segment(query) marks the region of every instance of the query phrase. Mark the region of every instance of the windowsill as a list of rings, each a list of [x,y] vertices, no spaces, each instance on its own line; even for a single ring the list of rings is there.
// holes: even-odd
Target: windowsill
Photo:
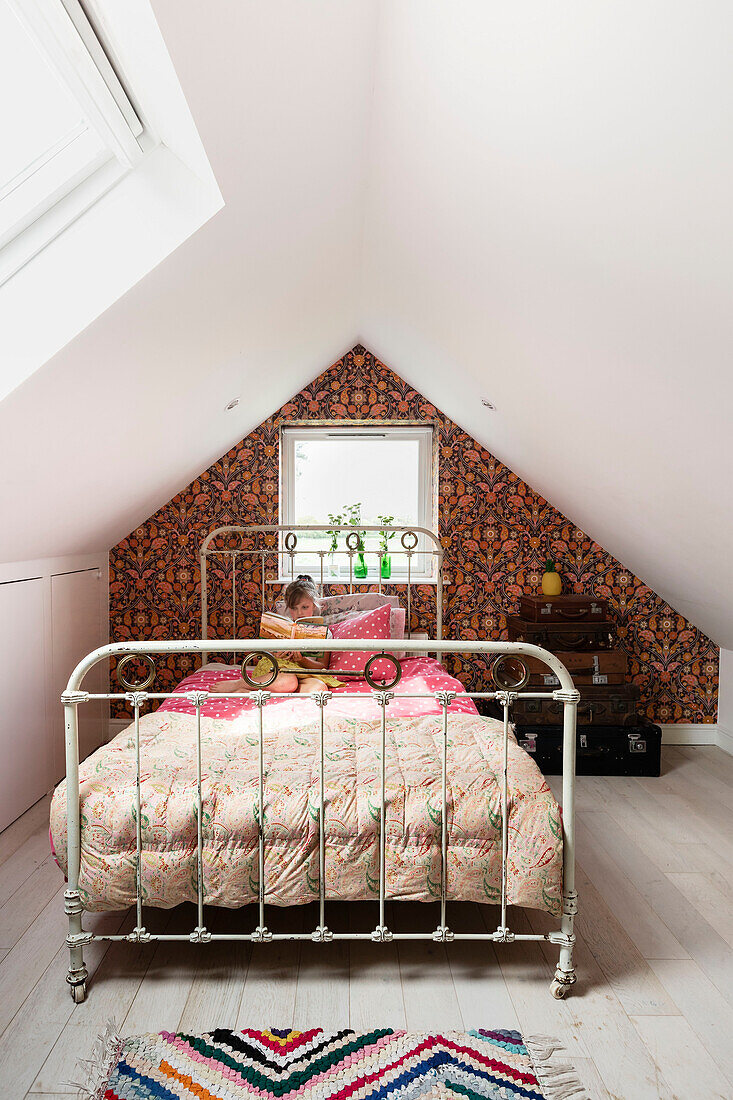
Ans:
[[[359,579],[346,576],[342,578],[324,577],[323,586],[371,586],[380,584],[380,578],[376,576]],[[381,582],[382,588],[401,586],[406,586],[408,582],[407,574],[399,576],[393,576],[388,579],[382,578]],[[428,576],[412,574],[410,578],[410,585],[437,585],[439,579],[434,576]],[[270,585],[278,585],[289,584],[295,577],[288,575],[276,578],[267,578],[265,584]],[[320,585],[320,577],[316,571],[312,575],[315,582]],[[451,583],[449,578],[443,576],[443,583],[444,587]]]

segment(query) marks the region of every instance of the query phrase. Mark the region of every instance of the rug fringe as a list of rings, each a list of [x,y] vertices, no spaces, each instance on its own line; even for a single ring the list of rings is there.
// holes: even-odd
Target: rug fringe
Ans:
[[[567,1052],[558,1039],[544,1035],[523,1036],[523,1041],[531,1057],[537,1078],[542,1087],[546,1100],[591,1100],[573,1066],[569,1063],[552,1061],[554,1055],[560,1052]]]
[[[124,1041],[117,1031],[115,1020],[109,1020],[103,1032],[98,1035],[93,1047],[90,1058],[79,1060],[75,1073],[82,1075],[82,1080],[65,1082],[65,1086],[77,1089],[77,1100],[103,1100],[110,1073],[117,1061]]]

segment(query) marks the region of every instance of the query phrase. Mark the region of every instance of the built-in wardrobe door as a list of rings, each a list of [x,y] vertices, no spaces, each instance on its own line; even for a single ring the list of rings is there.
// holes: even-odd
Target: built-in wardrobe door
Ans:
[[[53,782],[54,760],[47,729],[45,677],[46,635],[44,616],[44,581],[39,578],[0,584],[0,830],[7,826],[48,791]]]
[[[80,571],[53,575],[51,579],[52,664],[50,709],[51,713],[50,729],[54,747],[55,782],[65,774],[65,751],[63,710],[60,698],[72,671],[81,659],[105,642],[102,620],[102,578],[98,568]],[[108,704],[96,701],[78,704],[79,733],[79,754],[81,761],[106,739]],[[106,660],[87,673],[82,683],[82,691],[99,692],[107,690],[108,665]]]

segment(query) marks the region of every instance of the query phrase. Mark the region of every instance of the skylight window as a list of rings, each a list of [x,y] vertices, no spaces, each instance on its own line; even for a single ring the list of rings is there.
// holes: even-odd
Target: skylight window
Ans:
[[[0,0],[0,101],[3,105],[3,125],[0,140],[0,282],[6,279],[138,162],[144,153],[139,140],[144,130],[78,0],[47,0],[42,6],[34,0]],[[31,228],[31,236],[21,240]]]
[[[281,430],[281,522],[286,525],[329,526],[330,516],[341,515],[343,524],[354,523],[355,529],[380,525],[383,516],[392,516],[394,525],[434,529],[433,426],[352,425],[344,423],[327,427],[295,426]],[[337,538],[339,552],[331,558],[332,537],[319,533],[302,532],[298,534],[298,549],[308,547],[309,556],[298,554],[294,562],[296,572],[310,571],[318,578],[321,562],[319,551],[326,552],[326,579],[348,579],[350,567],[343,533]],[[411,565],[411,579],[431,580],[435,571],[424,538],[420,537]],[[368,582],[374,583],[379,577],[379,537],[368,531],[363,539]],[[398,536],[388,541],[392,580],[406,578],[407,563]]]

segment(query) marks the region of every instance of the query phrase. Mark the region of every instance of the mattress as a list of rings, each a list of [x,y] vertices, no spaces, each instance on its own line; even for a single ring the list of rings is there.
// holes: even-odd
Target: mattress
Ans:
[[[214,697],[202,707],[203,875],[205,903],[234,908],[258,900],[258,710],[245,694],[232,701]],[[328,899],[365,900],[378,898],[381,753],[381,714],[363,681],[336,692],[325,710],[325,886]],[[263,708],[265,779],[265,897],[268,904],[288,905],[312,902],[319,893],[319,709],[308,697],[279,696]],[[441,895],[442,723],[440,706],[432,699],[394,699],[387,708],[386,797],[386,891],[388,898],[430,901]],[[142,887],[144,904],[165,908],[197,899],[197,863],[195,710],[183,696],[140,718],[141,770]],[[447,890],[450,899],[498,904],[501,884],[501,782],[503,751],[503,723],[479,716],[471,700],[462,699],[449,707]],[[80,764],[81,846],[80,891],[84,908],[93,911],[125,908],[135,903],[135,744],[132,725]],[[562,838],[560,810],[537,766],[509,735],[508,902],[560,914],[562,886]],[[399,692],[416,693],[462,688],[434,659],[405,660]],[[59,784],[51,806],[51,835],[60,866],[66,870],[66,784]],[[207,668],[182,681],[175,694],[206,687],[239,671]],[[364,698],[341,698],[355,692]]]

